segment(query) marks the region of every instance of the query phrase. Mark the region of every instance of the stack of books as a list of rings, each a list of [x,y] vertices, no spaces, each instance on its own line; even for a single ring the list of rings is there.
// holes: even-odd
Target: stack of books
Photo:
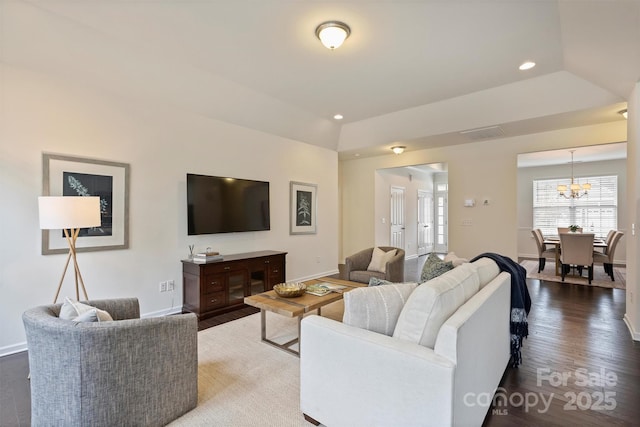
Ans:
[[[340,285],[326,282],[322,282],[317,284],[308,285],[306,289],[306,293],[318,296],[323,296],[329,293],[334,292],[339,293],[343,293],[345,288],[348,286]]]
[[[196,253],[193,257],[193,262],[196,263],[205,263],[223,260],[223,256],[221,255],[217,252],[208,252],[204,253]]]

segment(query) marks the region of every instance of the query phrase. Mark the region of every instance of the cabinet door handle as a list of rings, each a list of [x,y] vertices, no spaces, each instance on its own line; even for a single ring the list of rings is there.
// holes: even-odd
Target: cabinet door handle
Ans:
[[[211,282],[211,285],[216,285],[217,283],[218,282],[215,281]]]
[[[219,300],[216,299],[213,299],[209,302],[211,303],[215,303]]]
[[[267,260],[266,259],[265,264],[269,264],[270,262],[271,261]]]
[[[224,267],[224,270],[230,270],[230,268],[231,267],[228,266]]]
[[[274,273],[278,273],[279,270],[278,269],[274,269],[273,271]]]

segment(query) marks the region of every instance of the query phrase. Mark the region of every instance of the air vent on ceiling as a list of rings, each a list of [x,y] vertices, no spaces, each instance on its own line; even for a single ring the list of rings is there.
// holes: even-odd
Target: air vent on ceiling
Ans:
[[[488,139],[499,138],[504,136],[504,130],[499,126],[492,126],[488,127],[462,131],[459,133],[473,141]]]

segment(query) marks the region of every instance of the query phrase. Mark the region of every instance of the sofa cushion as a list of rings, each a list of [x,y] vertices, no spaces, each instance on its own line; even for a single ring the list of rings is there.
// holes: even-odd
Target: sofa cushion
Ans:
[[[422,345],[433,349],[440,327],[458,308],[479,290],[479,279],[476,269],[467,264],[463,265],[420,285],[412,293],[400,314],[392,337],[394,337]]]
[[[425,282],[434,278],[454,268],[452,262],[446,262],[440,259],[435,253],[431,253],[426,259],[421,273],[420,282]]]
[[[344,308],[343,323],[360,328],[391,336],[395,328],[398,317],[407,300],[416,287],[418,283],[396,283],[383,286],[363,287],[344,293]]]
[[[101,310],[89,305],[78,302],[66,297],[64,302],[60,310],[59,318],[66,320],[70,320],[78,322],[94,322],[111,321],[113,320],[111,316],[108,312]]]
[[[482,288],[500,274],[500,270],[496,262],[489,258],[484,257],[477,260],[470,264],[475,268],[478,274],[479,278],[479,285],[480,289]]]
[[[444,262],[451,262],[454,268],[469,262],[469,260],[465,258],[461,258],[456,255],[455,252],[449,252],[444,258]]]
[[[367,269],[369,271],[374,271],[384,273],[386,272],[386,266],[387,262],[391,260],[396,254],[397,250],[395,249],[389,250],[387,253],[378,247],[373,249],[371,261]]]

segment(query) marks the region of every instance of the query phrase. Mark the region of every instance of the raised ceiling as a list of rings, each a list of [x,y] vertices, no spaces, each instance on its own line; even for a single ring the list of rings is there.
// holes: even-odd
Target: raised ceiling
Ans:
[[[469,142],[472,134],[460,132],[498,126],[505,137],[624,119],[616,112],[624,106],[634,84],[640,80],[640,1],[553,1],[514,0],[510,1],[304,1],[300,0],[222,1],[134,1],[20,0],[0,2],[3,33],[0,52],[4,63],[101,87],[124,96],[170,105],[201,115],[335,150],[342,156],[389,154],[388,147],[401,141],[409,150]],[[327,19],[345,21],[353,31],[343,46],[333,52],[323,47],[314,34],[316,26]],[[518,71],[518,65],[528,59],[538,64],[530,71]],[[337,112],[345,117],[341,122],[332,118]]]

